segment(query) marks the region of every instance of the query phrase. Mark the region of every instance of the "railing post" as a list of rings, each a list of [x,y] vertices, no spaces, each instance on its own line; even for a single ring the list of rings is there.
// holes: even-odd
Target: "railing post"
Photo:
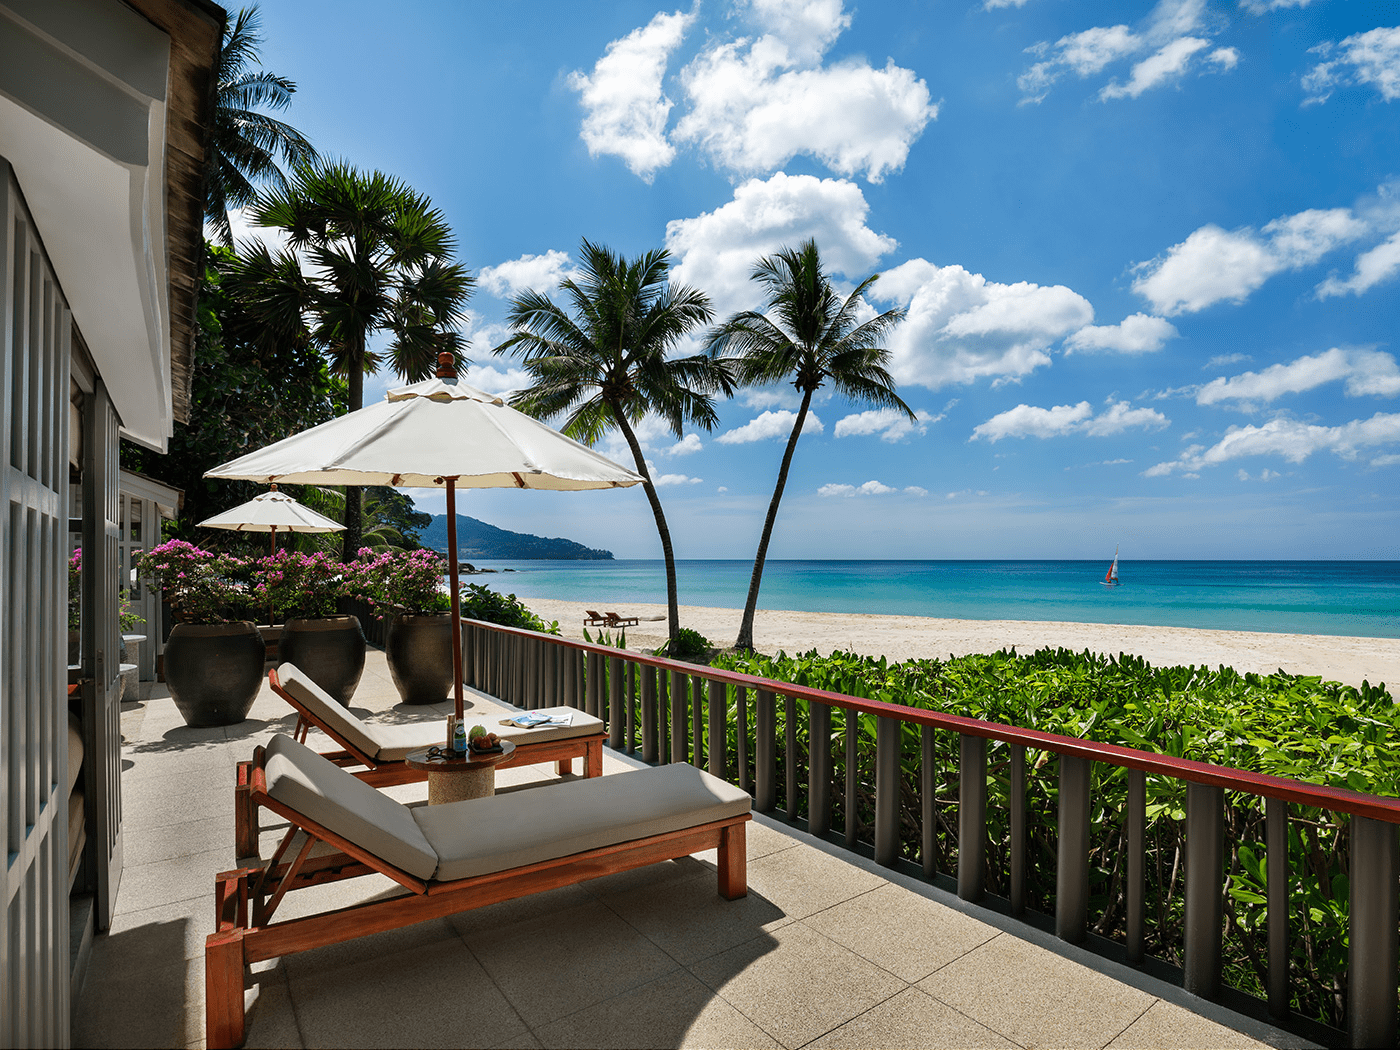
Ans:
[[[521,705],[528,710],[539,708],[538,692],[540,685],[540,663],[537,639],[527,638],[522,640],[522,656],[525,674],[525,687]]]
[[[785,730],[784,735],[785,811],[789,820],[795,820],[797,816],[797,795],[798,773],[796,723],[796,699],[789,695],[784,696]]]
[[[1010,758],[1009,881],[1009,901],[1012,914],[1019,917],[1025,910],[1026,863],[1027,847],[1026,820],[1025,747],[1021,745],[1010,745]]]
[[[812,834],[824,836],[830,828],[831,783],[832,769],[830,739],[831,707],[813,700],[809,705],[809,740],[808,829]]]
[[[1090,765],[1087,759],[1063,754],[1059,756],[1060,770],[1055,926],[1057,936],[1070,943],[1078,943],[1084,939],[1087,928],[1089,885]]]
[[[623,661],[619,656],[609,656],[608,663],[609,725],[608,723],[609,745],[613,750],[621,750],[624,725],[624,718],[622,705]]]
[[[1397,881],[1400,877],[1400,853],[1397,849],[1397,828],[1393,824],[1353,815],[1350,822],[1350,892],[1347,1027],[1350,1047],[1395,1047],[1397,1039]]]
[[[587,703],[586,692],[586,676],[587,658],[584,650],[573,650],[574,670],[574,698],[570,701],[571,705],[580,710],[586,710]]]
[[[1270,1014],[1276,1018],[1285,1018],[1289,1011],[1288,978],[1289,933],[1288,912],[1288,884],[1289,870],[1287,846],[1288,832],[1287,802],[1279,799],[1265,798],[1266,831],[1266,863],[1267,899],[1266,922],[1268,934],[1268,1001]]]
[[[703,715],[705,689],[702,685],[703,680],[698,676],[690,676],[691,702],[692,713],[691,730],[692,740],[691,763],[698,768],[704,768],[704,758],[702,750],[706,732]]]
[[[586,710],[588,714],[601,719],[603,715],[602,702],[603,676],[604,660],[596,653],[590,651],[587,655],[587,685]]]
[[[921,860],[923,875],[930,879],[937,871],[936,852],[936,825],[937,819],[935,730],[930,725],[920,725],[921,756],[920,775],[921,818]]]
[[[474,647],[472,641],[476,628],[468,622],[464,621],[461,624],[461,649],[462,677],[464,686],[474,686]]]
[[[963,734],[960,739],[959,835],[958,850],[958,896],[963,900],[976,901],[982,897],[985,887],[987,742],[985,738]]]
[[[755,725],[756,789],[754,807],[760,811],[772,811],[776,802],[776,708],[775,697],[772,691],[756,690],[755,707]]]
[[[846,758],[845,781],[845,847],[854,850],[857,844],[859,825],[858,802],[858,739],[860,720],[859,712],[852,709],[845,709],[845,754]]]
[[[1185,852],[1184,987],[1189,993],[1205,998],[1214,998],[1218,993],[1222,968],[1224,852],[1224,793],[1221,787],[1187,782],[1187,820]]]
[[[752,794],[753,784],[749,769],[750,750],[748,743],[748,689],[744,687],[736,687],[736,735],[738,774],[738,784],[741,789]]]
[[[575,675],[575,650],[569,648],[563,650],[560,671],[560,691],[559,704],[577,708],[576,700]]]
[[[646,665],[641,668],[641,714],[642,736],[642,760],[649,763],[657,763],[659,759],[658,743],[657,670],[654,666]]]
[[[727,691],[723,681],[709,680],[708,684],[708,744],[707,748],[708,770],[711,774],[722,779],[728,779],[726,738],[727,734]],[[699,681],[697,678],[697,693]]]
[[[634,753],[636,748],[637,714],[636,708],[637,702],[637,693],[636,680],[637,664],[630,659],[626,664],[625,695],[625,749],[628,754]]]
[[[899,819],[901,723],[893,718],[877,715],[876,758],[875,846],[875,862],[893,868],[899,854]]]
[[[687,674],[677,670],[672,670],[670,675],[671,747],[671,761],[675,763],[683,763],[688,760],[687,749]]]
[[[1134,965],[1141,965],[1145,957],[1145,858],[1146,854],[1145,831],[1145,772],[1129,769],[1128,774],[1128,800],[1125,831],[1127,879],[1125,888],[1126,902],[1125,914],[1127,961]]]

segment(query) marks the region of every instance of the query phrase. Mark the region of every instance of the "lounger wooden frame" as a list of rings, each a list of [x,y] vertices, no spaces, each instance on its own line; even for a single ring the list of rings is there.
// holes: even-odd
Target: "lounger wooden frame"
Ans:
[[[246,867],[221,873],[215,877],[215,931],[206,938],[206,1045],[211,1048],[238,1047],[245,1039],[244,972],[250,964],[401,927],[716,848],[718,893],[730,901],[746,896],[746,824],[752,817],[747,813],[700,825],[471,878],[444,882],[421,879],[393,866],[267,794],[265,749],[259,746],[249,764],[249,790],[255,805],[263,806],[286,818],[292,826],[266,867]],[[277,907],[289,891],[379,872],[412,891],[408,894],[274,923]],[[298,832],[307,836],[290,863],[284,859]],[[317,841],[339,851],[312,857]]]
[[[342,746],[342,750],[322,753],[323,757],[377,788],[424,781],[427,773],[411,769],[402,761],[379,761],[343,737],[283,688],[276,667],[267,672],[271,689],[297,712],[298,720],[292,735],[298,742],[305,743],[310,727],[315,726]],[[513,756],[496,766],[500,769],[555,762],[560,776],[571,774],[574,757],[582,758],[584,777],[601,776],[606,732],[601,729],[595,734],[531,743],[518,743]],[[259,856],[258,840],[260,831],[258,805],[252,798],[246,761],[238,764],[235,788],[235,851],[239,858]]]

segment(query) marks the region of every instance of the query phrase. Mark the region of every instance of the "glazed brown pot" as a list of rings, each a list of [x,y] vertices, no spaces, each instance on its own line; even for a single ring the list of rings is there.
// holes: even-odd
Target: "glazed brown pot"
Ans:
[[[166,643],[163,662],[165,679],[177,708],[189,726],[197,727],[233,725],[244,721],[257,695],[262,681],[265,648],[257,626],[248,620],[230,623],[206,625],[178,624],[172,629]]]
[[[385,651],[391,676],[404,704],[432,704],[445,701],[451,695],[453,668],[451,633],[451,615],[445,614],[399,614],[390,622]]]
[[[343,615],[316,619],[291,619],[284,624],[278,642],[278,661],[293,664],[343,706],[348,706],[362,675],[365,662],[366,640],[358,618],[354,616]]]

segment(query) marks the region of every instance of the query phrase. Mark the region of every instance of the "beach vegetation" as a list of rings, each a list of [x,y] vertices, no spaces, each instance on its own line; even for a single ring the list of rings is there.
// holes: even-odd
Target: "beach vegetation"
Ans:
[[[1141,658],[1044,649],[1024,656],[1011,651],[941,660],[891,661],[849,653],[782,655],[721,654],[716,666],[862,698],[912,706],[1390,797],[1400,797],[1400,770],[1393,761],[1393,741],[1400,732],[1400,709],[1384,686],[1348,686],[1307,676],[1241,674],[1227,667],[1153,667]],[[1293,1011],[1341,1029],[1345,1027],[1348,911],[1348,817],[1292,804],[1289,811],[1290,979]],[[1246,792],[1226,792],[1225,983],[1261,998],[1267,989],[1266,856],[1263,800]],[[1148,954],[1183,965],[1185,784],[1172,778],[1147,776],[1146,891]],[[1121,942],[1125,939],[1127,770],[1104,763],[1092,763],[1090,931]],[[1053,914],[1058,833],[1058,760],[1052,752],[1027,749],[1028,908]],[[873,844],[876,718],[832,710],[833,828],[846,826],[846,759],[849,734],[857,754],[855,824],[858,842]],[[934,732],[934,869],[956,872],[958,848],[959,737],[953,732]],[[988,754],[986,878],[990,893],[1009,892],[1009,804],[1011,748],[992,742]],[[906,862],[923,864],[921,728],[905,723],[901,751],[900,853]],[[809,705],[780,699],[777,712],[779,810],[784,810],[787,762],[809,770]],[[802,777],[793,811],[801,820],[808,809]],[[795,754],[785,748],[788,717],[794,721]],[[755,755],[754,711],[750,710],[748,755]],[[737,716],[728,712],[731,755]]]
[[[297,88],[294,82],[260,67],[259,13],[256,5],[240,10],[233,21],[225,24],[223,39],[212,73],[216,87],[213,114],[206,150],[205,183],[205,217],[225,246],[233,246],[228,210],[250,206],[256,195],[256,184],[267,183],[285,187],[286,180],[277,160],[293,165],[315,161],[317,154],[310,142],[292,126],[269,115],[265,110],[286,110]]]
[[[512,397],[511,405],[543,420],[562,419],[561,432],[591,447],[615,428],[624,437],[643,485],[661,542],[667,585],[668,637],[674,640],[680,630],[675,558],[669,526],[635,427],[649,415],[659,416],[679,441],[687,424],[709,431],[718,421],[713,395],[733,393],[727,363],[705,355],[670,357],[685,335],[711,321],[709,297],[695,288],[669,283],[670,253],[654,249],[632,260],[585,239],[581,244],[579,273],[559,285],[567,308],[536,291],[523,292],[512,301],[508,322],[514,333],[493,352],[519,355],[532,384]]]
[[[675,659],[693,661],[708,658],[712,651],[712,646],[709,640],[699,632],[690,628],[681,628],[679,632],[657,651],[657,655],[665,656]]]
[[[762,311],[737,312],[708,335],[708,353],[730,363],[739,384],[765,386],[788,381],[802,397],[781,461],[760,538],[735,648],[747,651],[753,649],[753,628],[765,560],[795,450],[815,393],[827,382],[850,401],[899,410],[914,420],[916,415],[895,392],[895,381],[887,370],[890,354],[882,345],[891,328],[904,316],[901,309],[893,309],[861,321],[864,296],[879,277],[871,274],[844,298],[839,295],[824,267],[814,238],[794,249],[785,248],[758,261],[750,275],[766,294]]]
[[[480,584],[464,583],[459,590],[459,604],[460,614],[463,618],[483,621],[521,629],[556,635],[560,634],[558,621],[546,622],[531,610],[513,594],[506,595]]]
[[[465,363],[465,339],[459,330],[475,279],[455,260],[456,240],[444,214],[426,196],[381,171],[361,171],[340,160],[298,165],[284,184],[259,192],[247,215],[253,224],[282,231],[287,247],[274,253],[264,241],[245,241],[231,275],[234,290],[269,340],[310,344],[325,353],[334,374],[345,377],[347,410],[362,408],[364,375],[385,364],[409,382],[429,378],[441,351],[451,352],[460,369]],[[363,543],[360,488],[347,486],[342,560],[349,562]],[[389,339],[383,351],[371,347],[372,337],[381,334]]]

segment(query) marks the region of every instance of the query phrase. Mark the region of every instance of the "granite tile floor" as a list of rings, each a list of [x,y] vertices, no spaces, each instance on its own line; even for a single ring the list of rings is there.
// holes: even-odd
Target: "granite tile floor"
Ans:
[[[1210,1047],[1303,1046],[1301,1041],[1011,923],[759,816],[749,827],[749,896],[729,903],[716,895],[713,856],[700,855],[257,965],[248,976],[249,1047]],[[265,685],[246,722],[227,729],[188,729],[167,696],[123,705],[125,862],[115,921],[94,943],[86,980],[74,1008],[73,1044],[94,1047],[199,1047],[204,1045],[203,943],[211,928],[214,873],[233,867],[233,785],[235,764],[276,732],[290,732],[295,716]],[[388,722],[445,718],[450,706],[408,708],[400,705],[381,652],[372,649],[353,706],[361,715]],[[285,914],[312,911],[403,891],[378,876],[292,894]],[[557,779],[550,766],[498,772],[498,788]],[[637,763],[608,751],[604,773],[621,773]],[[425,797],[423,784],[392,789],[406,803]],[[264,855],[269,855],[278,831],[265,828]]]

